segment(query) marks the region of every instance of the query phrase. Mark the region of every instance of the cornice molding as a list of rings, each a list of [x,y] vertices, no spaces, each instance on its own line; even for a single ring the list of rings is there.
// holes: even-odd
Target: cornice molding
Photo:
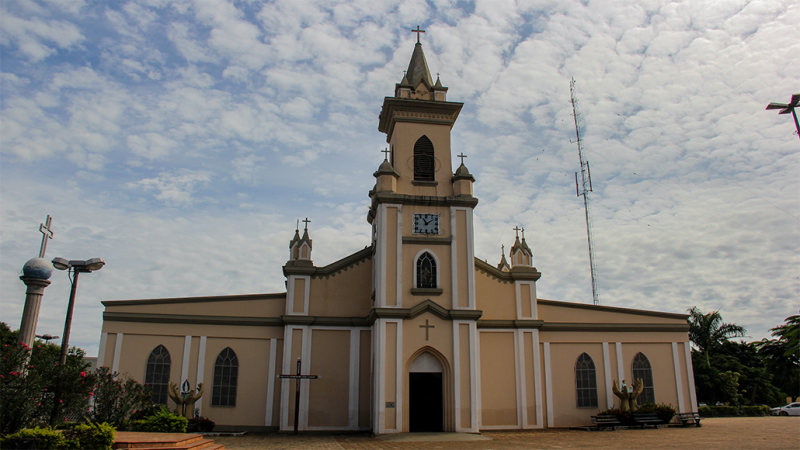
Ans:
[[[482,260],[475,258],[475,268],[481,272],[505,282],[522,281],[536,281],[541,277],[541,273],[537,271],[535,267],[527,267],[521,266],[513,267],[510,271],[506,272],[502,271]]]
[[[283,267],[284,276],[295,275],[305,275],[318,278],[323,277],[327,278],[359,265],[363,262],[372,258],[373,250],[371,245],[361,250],[323,267],[307,266],[293,266],[288,264]]]
[[[396,122],[411,122],[441,124],[452,127],[456,120],[464,103],[453,102],[398,98],[394,97],[385,97],[379,119],[378,130],[387,134],[387,142],[390,142]]]
[[[479,310],[448,310],[430,300],[426,300],[421,303],[411,308],[373,308],[367,317],[367,322],[370,326],[378,319],[382,318],[395,319],[412,319],[424,313],[429,312],[443,320],[477,320],[481,317],[483,312]]]
[[[679,320],[687,320],[690,315],[684,314],[642,310],[628,308],[599,305],[549,300],[541,299],[537,299],[537,305],[543,305],[570,308],[582,309],[609,312],[629,314],[663,318],[667,318]]]
[[[112,300],[100,301],[106,307],[147,305],[166,304],[195,303],[210,302],[254,301],[261,300],[286,300],[286,293],[271,293],[269,294],[253,294],[241,295],[219,296],[191,297],[175,298],[150,299],[128,300]]]
[[[410,244],[433,245],[452,245],[452,236],[446,237],[434,237],[412,236],[402,236],[402,244]]]

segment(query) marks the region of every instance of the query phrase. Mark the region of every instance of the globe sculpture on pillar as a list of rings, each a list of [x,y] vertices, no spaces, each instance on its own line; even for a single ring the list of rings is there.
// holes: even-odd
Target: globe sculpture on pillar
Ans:
[[[201,398],[204,391],[204,387],[203,383],[198,383],[197,392],[195,393],[190,387],[188,380],[185,380],[179,394],[176,382],[170,382],[168,386],[168,392],[170,397],[176,404],[178,413],[189,419],[194,419],[194,406],[197,400]]]
[[[52,283],[49,280],[54,270],[52,264],[44,258],[36,257],[26,262],[22,269],[22,275],[20,279],[27,286],[25,303],[18,338],[18,342],[25,344],[28,348],[32,346],[35,337],[40,307],[44,289]]]

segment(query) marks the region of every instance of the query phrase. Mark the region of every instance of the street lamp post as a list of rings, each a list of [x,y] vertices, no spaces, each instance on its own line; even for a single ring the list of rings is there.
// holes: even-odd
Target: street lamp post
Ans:
[[[792,95],[791,101],[789,104],[777,103],[773,102],[769,104],[766,108],[766,110],[778,109],[782,110],[778,114],[787,114],[791,112],[793,116],[795,122],[797,133],[800,138],[800,124],[797,117],[795,108],[796,109],[800,103],[800,93]]]
[[[52,260],[53,267],[59,270],[67,270],[68,276],[72,272],[71,284],[71,288],[67,312],[59,362],[59,372],[63,371],[66,363],[70,333],[79,273],[89,273],[101,269],[105,264],[101,258],[94,258],[87,260],[67,260],[64,258],[57,257]],[[62,376],[59,375],[57,381],[54,397],[54,404],[50,420],[52,427],[57,424],[58,415],[61,398],[62,384]]]

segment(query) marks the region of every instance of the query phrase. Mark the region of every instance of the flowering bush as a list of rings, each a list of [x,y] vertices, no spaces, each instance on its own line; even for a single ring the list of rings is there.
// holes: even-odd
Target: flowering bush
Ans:
[[[650,402],[651,403],[645,403],[639,406],[637,412],[644,413],[653,413],[657,415],[661,421],[661,422],[665,424],[670,422],[677,412],[677,409],[673,405],[669,404],[658,404]]]
[[[612,408],[605,411],[598,412],[598,415],[612,415],[616,417],[619,422],[625,425],[634,425],[635,423],[632,411],[623,411],[617,408]]]
[[[142,384],[131,378],[111,372],[107,367],[99,367],[95,374],[92,406],[87,411],[86,418],[91,421],[100,422],[106,422],[118,429],[123,428],[136,412],[150,407],[152,392],[151,388]]]

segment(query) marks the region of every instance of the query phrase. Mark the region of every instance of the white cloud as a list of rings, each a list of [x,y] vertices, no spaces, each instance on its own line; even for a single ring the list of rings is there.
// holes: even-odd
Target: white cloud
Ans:
[[[149,191],[154,190],[159,192],[154,196],[158,200],[169,206],[187,207],[199,201],[192,196],[198,186],[202,186],[209,183],[214,176],[209,172],[203,171],[194,171],[186,169],[182,169],[174,172],[161,173],[155,178],[144,179],[134,182],[129,182],[124,186],[129,189],[140,189],[144,191]]]

